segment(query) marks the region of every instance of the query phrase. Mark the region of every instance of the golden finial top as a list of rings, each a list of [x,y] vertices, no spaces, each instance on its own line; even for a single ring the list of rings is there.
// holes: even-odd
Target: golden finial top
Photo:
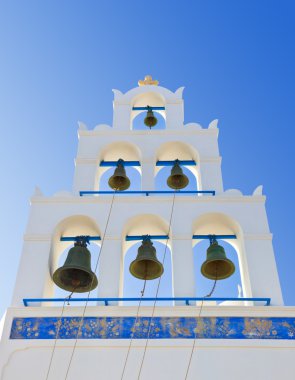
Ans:
[[[145,76],[144,80],[139,80],[138,83],[139,86],[152,85],[156,85],[156,86],[160,83],[156,80],[154,80],[153,81],[152,76],[148,75],[146,76]]]

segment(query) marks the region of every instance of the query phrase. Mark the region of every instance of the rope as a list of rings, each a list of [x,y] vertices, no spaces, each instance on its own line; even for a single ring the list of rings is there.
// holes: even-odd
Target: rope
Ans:
[[[211,290],[207,295],[203,297],[201,304],[199,313],[197,317],[198,320],[201,316],[201,313],[202,311],[205,298],[210,298],[212,295],[216,287],[217,281],[217,266],[216,264],[215,277],[215,278],[213,286]],[[194,334],[194,339],[192,349],[190,355],[189,361],[186,372],[185,379],[186,380],[188,376],[192,360],[193,354],[195,349],[197,337],[196,339],[196,330]]]
[[[139,317],[139,313],[142,300],[145,291],[146,283],[147,280],[145,278],[143,288],[141,292],[141,295],[137,309],[137,311],[135,321],[133,327],[131,331],[134,331]],[[125,377],[124,376],[128,360],[132,344],[133,340],[134,332],[132,332],[132,333],[128,348],[124,363],[123,372],[122,370],[121,380]]]
[[[78,336],[80,335],[82,327],[84,320],[86,309],[88,305],[91,290],[90,292],[89,290],[87,298],[83,311],[81,319],[79,325],[78,330],[72,352],[70,358],[66,373],[65,380],[67,380],[70,368],[74,355],[78,340]],[[95,273],[96,273],[101,255],[104,243],[107,230],[113,206],[115,195],[117,191],[118,190],[115,190],[113,195],[109,212],[103,236],[101,242],[101,246],[100,250],[95,267],[94,272]],[[94,279],[94,275],[92,279],[91,286],[92,286]]]
[[[156,293],[156,300],[155,300],[153,305],[152,314],[149,325],[148,333],[144,349],[144,351],[142,359],[138,376],[138,380],[140,379],[141,374],[146,353],[150,334],[152,326],[152,322],[154,317],[155,308],[159,291],[160,286],[162,277],[162,275],[160,275],[158,283]],[[166,256],[169,239],[170,232],[171,228],[171,224],[174,210],[175,200],[176,191],[175,190],[173,197],[172,207],[171,212],[169,223],[168,231],[164,254],[163,259],[163,264],[162,262],[163,266],[165,261]]]
[[[61,326],[61,323],[63,315],[65,309],[66,301],[70,302],[69,301],[75,289],[74,289],[72,293],[67,297],[65,298],[63,304],[61,314],[58,320],[57,327],[57,331],[55,336],[54,345],[52,350],[48,368],[46,376],[46,380],[48,380],[52,364],[55,351],[59,334]]]

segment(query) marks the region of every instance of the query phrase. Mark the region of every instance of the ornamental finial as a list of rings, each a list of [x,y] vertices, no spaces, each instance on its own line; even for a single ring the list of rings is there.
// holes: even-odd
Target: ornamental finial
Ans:
[[[146,75],[144,79],[145,80],[139,80],[138,83],[139,86],[152,85],[156,85],[156,86],[160,83],[156,80],[154,80],[153,81],[152,76],[148,75]]]

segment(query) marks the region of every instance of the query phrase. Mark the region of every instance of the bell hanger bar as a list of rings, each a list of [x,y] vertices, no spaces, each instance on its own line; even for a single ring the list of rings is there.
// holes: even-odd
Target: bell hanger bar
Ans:
[[[237,239],[236,235],[217,235],[211,234],[209,235],[193,235],[193,239],[208,239],[211,241],[209,242],[216,241],[218,239]]]
[[[117,164],[120,164],[124,166],[141,166],[139,161],[126,161],[122,159],[120,159],[116,161],[106,161],[102,160],[100,163],[100,166],[103,167],[115,167],[119,165]]]
[[[141,241],[152,240],[165,240],[169,239],[169,236],[167,235],[128,235],[125,237],[125,241],[138,241],[143,240]]]
[[[181,160],[175,159],[177,160],[164,160],[162,161],[160,160],[156,162],[156,166],[172,166],[178,163],[179,165],[190,166],[196,166],[197,164],[195,160]]]
[[[87,243],[88,245],[90,241],[100,241],[101,239],[101,237],[99,236],[71,236],[67,237],[62,237],[61,236],[60,241],[74,241],[76,242],[81,241]]]
[[[147,110],[146,111],[150,109],[151,110],[165,110],[165,107],[156,107],[150,106],[146,106],[144,107],[133,107],[132,110],[137,111],[143,111]]]

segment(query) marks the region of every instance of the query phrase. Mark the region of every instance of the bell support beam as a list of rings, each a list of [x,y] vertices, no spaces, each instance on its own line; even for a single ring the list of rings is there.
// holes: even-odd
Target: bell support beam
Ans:
[[[193,235],[193,239],[195,240],[200,239],[207,239],[211,241],[213,239],[237,239],[236,235],[217,235],[211,234],[209,235]]]
[[[182,191],[176,190],[178,191],[172,190],[164,191],[146,190],[143,190],[139,191],[118,191],[115,193],[119,195],[134,194],[143,194],[147,196],[152,195],[160,194],[164,194],[189,195],[196,195],[200,194],[209,195],[215,196],[215,192],[214,190],[194,191]],[[110,194],[110,195],[114,194],[114,191],[80,191],[80,196],[91,195],[106,195]]]
[[[123,160],[113,161],[104,161],[104,160],[100,162],[100,166],[103,167],[115,167],[119,164],[122,164],[124,166],[128,166],[132,167],[137,166],[141,166],[141,165],[139,161],[127,161]]]
[[[125,237],[125,241],[138,241],[150,239],[151,240],[165,240],[169,239],[169,236],[167,235],[128,235]]]
[[[85,236],[85,238],[83,235],[82,239],[78,239],[82,237],[80,236],[70,236],[68,237],[62,237],[61,236],[60,241],[78,241],[83,239],[84,237],[87,242],[88,241],[100,241],[101,239],[101,237],[99,236]]]
[[[156,110],[154,111],[161,110],[165,110],[165,107],[159,107],[147,106],[145,107],[133,107],[132,110],[135,111],[141,111]]]
[[[197,165],[196,161],[192,160],[179,160],[175,159],[177,160],[164,160],[162,161],[160,160],[156,162],[156,166],[172,166],[176,163],[180,164],[178,165],[189,166],[195,166]]]

